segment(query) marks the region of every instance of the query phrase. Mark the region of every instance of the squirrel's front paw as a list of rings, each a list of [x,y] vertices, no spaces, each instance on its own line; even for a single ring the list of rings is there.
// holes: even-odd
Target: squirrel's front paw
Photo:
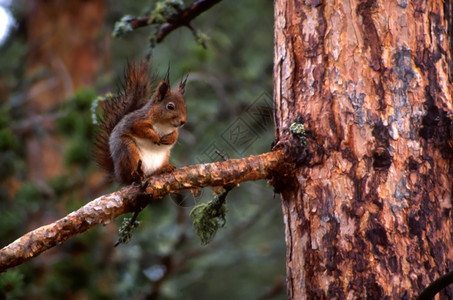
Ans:
[[[169,140],[165,138],[167,136],[163,136],[165,137],[162,137],[159,143],[156,144],[158,145],[169,145],[171,144]]]
[[[177,134],[175,130],[174,132],[173,132],[161,137],[160,140],[160,144],[167,145],[171,145],[175,143],[177,138]]]

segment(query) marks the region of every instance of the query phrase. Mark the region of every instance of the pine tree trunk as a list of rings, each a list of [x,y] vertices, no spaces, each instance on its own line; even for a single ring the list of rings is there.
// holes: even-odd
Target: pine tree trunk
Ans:
[[[275,5],[275,55],[274,68],[276,123],[276,136],[281,138],[299,115],[312,138],[307,142],[316,144],[318,159],[297,169],[292,179],[285,179],[286,188],[282,190],[282,203],[286,228],[288,297],[294,299],[412,299],[435,278],[453,269],[453,238],[451,205],[453,184],[452,158],[453,154],[453,117],[452,2],[436,0],[424,1],[376,1],[290,1],[276,0]],[[442,291],[443,297],[453,298],[453,287]]]
[[[79,88],[93,85],[100,69],[107,59],[102,48],[103,42],[100,36],[106,17],[107,4],[105,0],[95,0],[91,1],[79,0],[70,1],[48,0],[29,0],[26,4],[25,26],[26,30],[26,38],[29,50],[26,62],[27,79],[32,82],[27,92],[27,99],[28,119],[32,120],[40,117],[44,119]],[[61,174],[62,164],[61,142],[54,135],[55,128],[52,121],[39,123],[31,128],[32,135],[26,140],[27,160],[29,179],[38,181]]]

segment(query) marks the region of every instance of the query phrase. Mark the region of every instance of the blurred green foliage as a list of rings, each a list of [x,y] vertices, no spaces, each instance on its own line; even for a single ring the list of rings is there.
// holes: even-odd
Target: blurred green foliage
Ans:
[[[93,229],[20,266],[0,275],[0,297],[11,299],[284,299],[285,247],[280,203],[263,181],[244,183],[230,192],[227,198],[227,222],[208,246],[202,246],[193,230],[189,213],[193,206],[213,199],[212,190],[207,188],[198,199],[187,195],[183,202],[177,202],[168,197],[147,207],[139,216],[140,226],[135,230],[130,243],[113,248],[122,218],[109,225]],[[150,52],[154,70],[160,79],[171,62],[171,82],[176,85],[182,76],[190,74],[186,89],[188,122],[180,133],[180,138],[172,153],[172,162],[177,166],[222,160],[213,150],[219,150],[231,159],[269,151],[273,139],[272,106],[273,1],[240,2],[222,1],[193,21],[193,26],[208,36],[206,49],[199,45],[189,29],[181,28],[173,32]],[[0,246],[4,246],[28,231],[60,218],[100,195],[118,189],[117,185],[99,184],[99,170],[91,158],[94,129],[90,108],[97,95],[116,91],[128,59],[148,55],[150,29],[145,27],[126,34],[112,41],[110,53],[112,64],[102,69],[96,85],[78,91],[50,113],[56,115],[56,135],[60,142],[66,168],[57,177],[35,182],[28,179],[25,142],[30,134],[41,134],[39,130],[24,133],[21,124],[26,120],[24,95],[30,79],[25,78],[22,64],[29,48],[18,28],[0,48],[0,83],[8,92],[8,97],[0,99]],[[110,1],[103,35],[111,35],[115,23],[125,15],[142,16],[153,10],[148,1]],[[12,9],[19,22],[23,17],[21,1],[12,4]]]
[[[23,279],[24,275],[20,271],[16,270],[11,270],[0,277],[0,297],[3,299],[12,299],[21,297],[25,294],[23,289],[24,285]]]
[[[97,96],[93,89],[81,89],[71,98],[65,103],[62,109],[65,112],[57,121],[58,128],[62,135],[69,138],[68,147],[65,153],[65,162],[69,165],[75,165],[83,167],[90,165],[92,156],[92,148],[90,144],[87,145],[87,141],[92,141],[94,138],[94,127],[92,123],[91,108],[92,103]]]

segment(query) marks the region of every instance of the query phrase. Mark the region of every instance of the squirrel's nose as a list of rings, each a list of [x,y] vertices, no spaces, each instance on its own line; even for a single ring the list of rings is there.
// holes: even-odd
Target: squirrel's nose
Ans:
[[[179,126],[181,127],[187,122],[185,120],[181,120]]]

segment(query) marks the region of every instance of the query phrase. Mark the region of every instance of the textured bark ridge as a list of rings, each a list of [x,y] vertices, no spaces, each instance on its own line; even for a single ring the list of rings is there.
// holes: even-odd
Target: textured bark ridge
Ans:
[[[310,143],[323,150],[317,161],[298,169],[292,183],[295,188],[283,190],[282,198],[287,240],[287,270],[289,299],[348,299],[369,297],[373,299],[412,299],[432,280],[453,269],[452,224],[451,202],[452,198],[453,115],[452,7],[451,1],[313,1],[275,1],[275,59],[274,63],[276,131],[277,138],[285,135],[291,123],[300,116],[313,137]],[[444,297],[453,298],[453,288],[442,291]]]

